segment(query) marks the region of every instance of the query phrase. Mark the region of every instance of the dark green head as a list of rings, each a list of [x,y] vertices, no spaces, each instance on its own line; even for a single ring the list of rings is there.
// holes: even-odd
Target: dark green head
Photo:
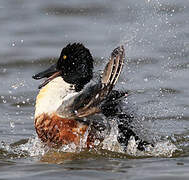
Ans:
[[[53,65],[48,69],[44,71],[33,76],[34,79],[40,79],[45,77],[48,78],[39,88],[43,87],[45,85],[49,82],[54,78],[58,76],[62,76],[63,79],[68,83],[75,85],[77,91],[80,91],[84,86],[86,84],[92,79],[93,75],[93,59],[91,55],[89,50],[83,45],[79,43],[72,43],[74,44],[69,44],[65,47],[63,48],[57,63]]]

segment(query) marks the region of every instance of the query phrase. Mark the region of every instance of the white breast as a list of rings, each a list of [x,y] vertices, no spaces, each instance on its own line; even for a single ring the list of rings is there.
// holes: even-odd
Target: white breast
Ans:
[[[45,86],[41,89],[38,95],[36,100],[35,113],[35,118],[42,114],[43,113],[51,114],[51,113],[55,112],[62,103],[64,98],[68,99],[67,98],[66,96],[68,95],[69,97],[78,93],[73,89],[71,89],[71,85],[65,82],[62,77],[57,77],[51,81]]]

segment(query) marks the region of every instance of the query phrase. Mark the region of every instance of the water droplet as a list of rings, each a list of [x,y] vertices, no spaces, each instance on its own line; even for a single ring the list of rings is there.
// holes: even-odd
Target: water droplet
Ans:
[[[4,74],[7,70],[5,67],[3,70],[3,72]]]
[[[8,102],[5,100],[3,100],[4,105],[6,103]]]
[[[16,90],[18,88],[16,84],[14,85],[11,86],[11,87]]]
[[[98,93],[95,97],[96,100],[99,96],[99,95]]]
[[[94,143],[95,147],[96,146],[100,144],[100,140],[96,139]]]
[[[143,81],[148,82],[148,79],[146,78],[143,79],[145,80]]]
[[[10,121],[10,128],[13,129],[15,128],[15,123],[12,121]]]

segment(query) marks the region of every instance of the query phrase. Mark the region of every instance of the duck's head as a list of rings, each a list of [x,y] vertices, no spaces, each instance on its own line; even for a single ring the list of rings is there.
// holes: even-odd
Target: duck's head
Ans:
[[[48,78],[38,87],[40,88],[44,86],[50,82],[50,81],[59,76],[61,76],[65,82],[75,85],[76,90],[79,91],[83,88],[83,86],[89,82],[92,78],[93,74],[93,59],[90,53],[89,49],[88,49],[83,45],[79,43],[75,43],[73,44],[69,44],[65,47],[63,48],[59,58],[56,64],[52,65],[46,70],[32,76],[33,78],[37,80],[37,79]]]

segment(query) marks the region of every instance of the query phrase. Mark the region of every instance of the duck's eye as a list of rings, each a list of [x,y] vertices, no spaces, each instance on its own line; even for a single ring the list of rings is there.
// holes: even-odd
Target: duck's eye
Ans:
[[[65,54],[63,57],[64,60],[68,58],[67,57]]]

